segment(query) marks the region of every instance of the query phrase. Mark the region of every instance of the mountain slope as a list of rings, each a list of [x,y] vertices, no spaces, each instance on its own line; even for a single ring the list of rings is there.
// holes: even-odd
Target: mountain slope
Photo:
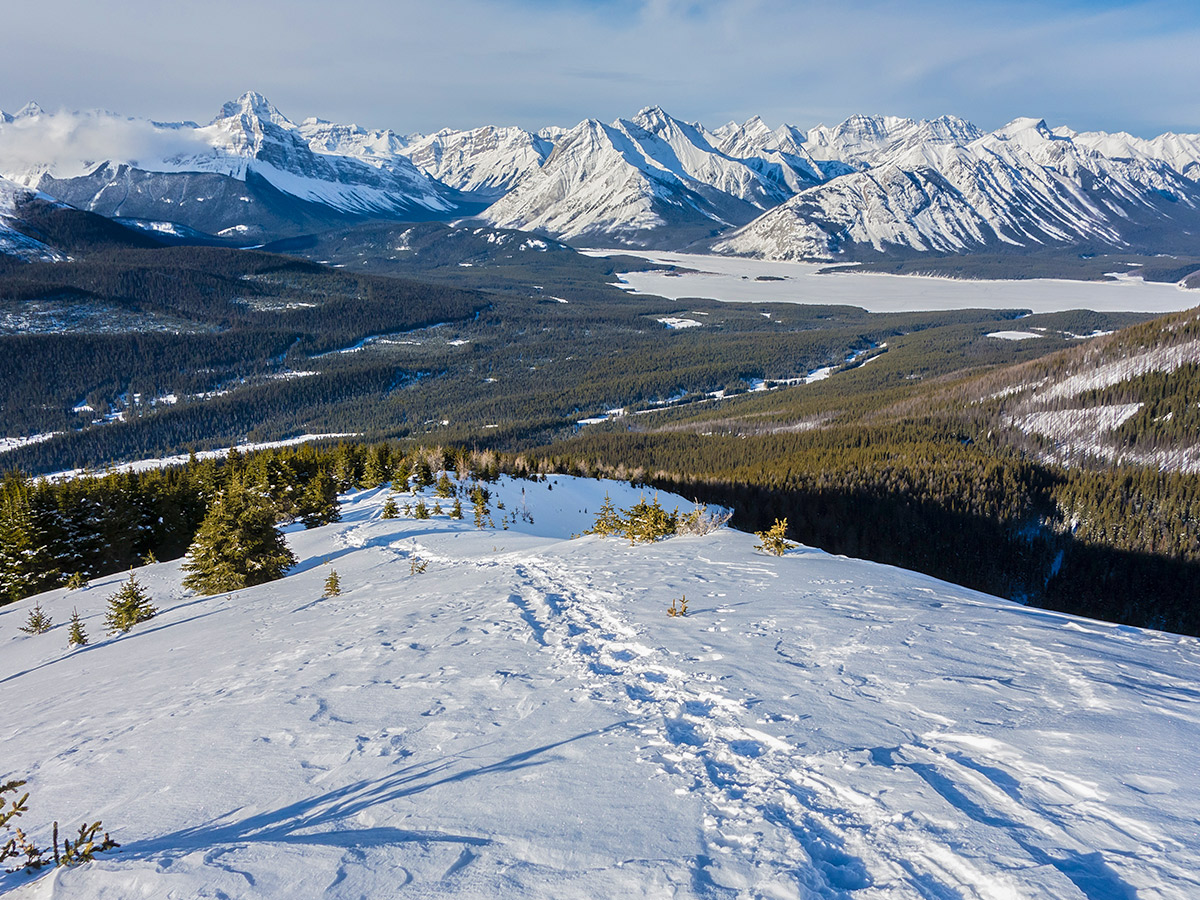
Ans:
[[[0,256],[12,256],[23,260],[58,261],[64,258],[62,254],[40,241],[25,234],[20,227],[21,218],[20,209],[36,197],[35,193],[1,177],[0,180]]]
[[[805,145],[813,156],[830,155],[858,169],[806,190],[713,245],[716,251],[775,259],[832,259],[844,254],[860,256],[865,252],[965,252],[993,248],[1037,248],[1049,245],[1096,245],[1162,252],[1194,249],[1200,230],[1200,189],[1169,162],[1149,156],[1108,157],[1087,144],[1050,130],[1043,120],[1021,119],[987,135],[956,119],[919,123],[891,119],[846,122],[837,129],[814,129]]]
[[[991,373],[973,383],[965,400],[972,405],[983,405],[993,411],[998,432],[1041,458],[1066,465],[1094,464],[1147,466],[1157,470],[1200,474],[1200,313],[1192,310],[1163,317],[1113,334],[1099,336],[1081,346],[1025,364]]]
[[[35,104],[0,118],[0,176],[79,207],[182,240],[214,235],[233,241],[280,239],[370,221],[452,220],[483,212],[484,221],[504,229],[530,230],[575,243],[679,250],[689,248],[771,259],[909,259],[926,254],[1078,255],[1111,252],[1194,254],[1200,235],[1200,135],[1168,134],[1147,140],[1125,134],[1081,133],[1025,117],[989,133],[953,115],[928,120],[862,115],[804,131],[786,124],[772,130],[758,117],[714,129],[677,120],[655,105],[607,125],[589,119],[570,129],[481,128],[408,136],[309,118],[296,125],[257,92],[226,104],[208,125],[126,119],[107,112],[47,113]]]
[[[311,118],[298,127],[259,94],[250,92],[227,104],[207,126],[127,120],[107,113],[71,114],[24,111],[4,126],[12,143],[51,143],[51,135],[67,134],[60,157],[21,165],[20,161],[0,159],[0,169],[11,178],[40,189],[75,206],[105,215],[153,223],[165,222],[214,234],[243,235],[274,234],[361,218],[429,219],[478,210],[462,195],[423,173],[397,152],[402,142],[389,132],[367,132],[354,126],[335,126]]]
[[[721,152],[698,127],[677,121],[657,107],[649,107],[630,120],[620,119],[609,126],[589,119],[559,138],[544,164],[518,181],[512,190],[484,213],[485,220],[500,227],[539,230],[564,240],[621,242],[636,246],[676,246],[713,235],[733,225],[743,224],[791,194],[788,188],[755,167]]]
[[[441,130],[431,135],[418,137],[400,151],[420,169],[445,184],[481,198],[497,199],[513,187],[520,178],[543,163],[554,146],[550,140],[519,128],[486,126],[468,131]]]
[[[800,549],[778,559],[752,552],[752,537],[728,531],[634,547],[613,539],[563,540],[592,517],[607,489],[620,507],[637,499],[631,487],[552,478],[492,485],[513,520],[509,530],[476,530],[441,518],[382,520],[380,490],[348,497],[342,523],[288,536],[302,563],[281,582],[206,599],[181,591],[177,562],[139,569],[161,613],[120,639],[100,639],[104,600],[121,579],[39,600],[57,623],[77,606],[95,643],[67,653],[64,627],[30,638],[16,631],[32,600],[0,609],[6,772],[29,779],[31,836],[47,841],[47,822],[102,818],[123,849],[33,883],[19,874],[0,881],[16,897],[156,894],[282,897],[319,890],[328,897],[381,896],[401,886],[419,896],[567,898],[605,896],[876,898],[1189,898],[1197,892],[1200,854],[1187,836],[1200,808],[1191,762],[1200,722],[1192,701],[1200,660],[1197,641],[1030,610],[906,572]],[[342,596],[321,599],[329,568],[339,572]],[[685,595],[688,616],[669,618],[665,608]],[[411,574],[414,556],[429,563],[425,575]]]

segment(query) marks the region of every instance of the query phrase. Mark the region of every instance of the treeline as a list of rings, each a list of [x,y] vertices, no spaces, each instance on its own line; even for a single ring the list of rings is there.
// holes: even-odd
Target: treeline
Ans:
[[[1024,603],[1127,624],[1200,635],[1200,478],[1141,469],[1095,472],[1059,469],[1032,462],[1000,445],[982,445],[932,424],[907,425],[740,439],[686,434],[594,435],[522,454],[356,442],[269,450],[137,474],[106,474],[50,483],[9,474],[0,491],[0,594],[8,601],[55,586],[77,572],[87,577],[121,570],[148,558],[169,559],[183,555],[211,504],[233,482],[268,500],[279,521],[321,522],[337,491],[384,484],[430,483],[439,469],[487,480],[505,472],[524,478],[552,472],[635,481],[734,510],[733,525],[749,532],[768,529],[777,517],[789,520],[789,538],[836,553],[891,563]]]
[[[385,444],[371,446],[341,443],[335,447],[300,446],[242,454],[234,450],[224,458],[192,459],[183,465],[141,472],[113,472],[56,481],[31,479],[16,471],[8,473],[0,485],[0,603],[7,603],[66,583],[73,575],[84,579],[117,572],[155,560],[183,557],[211,507],[229,493],[248,494],[269,506],[277,523],[300,521],[311,527],[336,519],[337,492],[357,487],[369,487],[392,481],[405,482],[410,477],[432,484],[432,471],[457,468],[493,478],[499,473],[498,458],[491,454],[455,455],[439,450],[406,452]]]
[[[836,428],[810,433],[751,437],[696,436],[692,434],[590,435],[547,450],[540,464],[560,470],[639,481],[734,510],[734,525],[745,530],[765,530],[777,516],[788,518],[790,538],[833,552],[894,564],[1025,603],[1127,624],[1200,635],[1200,476],[1127,468],[1111,471],[1069,470],[1033,462],[1008,448],[927,423],[873,428]]]

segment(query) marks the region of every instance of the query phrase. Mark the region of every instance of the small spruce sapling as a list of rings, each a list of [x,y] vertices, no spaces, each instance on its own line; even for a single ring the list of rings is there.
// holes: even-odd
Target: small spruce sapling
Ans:
[[[76,571],[67,580],[65,586],[70,591],[88,588],[88,581],[82,572]]]
[[[71,648],[88,645],[89,641],[87,634],[77,609],[74,608],[70,622],[70,628],[68,636],[68,647]]]
[[[52,620],[42,609],[39,601],[30,611],[24,625],[20,627],[21,632],[32,635],[45,633],[50,630],[53,624]]]
[[[687,615],[688,605],[685,594],[678,601],[673,598],[671,606],[667,610],[668,615],[674,617],[683,617]]]
[[[436,489],[435,493],[438,498],[448,499],[453,496],[455,492],[453,484],[449,478],[447,473],[443,471],[436,484]]]
[[[430,518],[430,513],[423,500],[419,500],[414,509],[414,516],[416,519],[423,520]]]
[[[410,574],[414,575],[419,574],[423,574],[426,570],[428,562],[415,555],[410,559]]]
[[[787,519],[781,519],[777,518],[773,526],[769,530],[754,532],[761,542],[754,548],[777,556],[781,556],[798,545],[786,539]]]
[[[341,595],[340,580],[336,570],[331,569],[324,583],[324,598],[335,597]]]
[[[459,520],[463,519],[463,512],[461,502],[458,498],[456,498],[452,507],[450,515],[450,519]]]
[[[113,635],[126,633],[132,629],[135,625],[153,618],[157,612],[148,594],[139,583],[131,570],[129,578],[118,591],[108,598],[108,611],[105,621],[109,634]]]
[[[394,519],[399,517],[399,509],[395,499],[389,496],[384,505],[381,514],[381,519]]]

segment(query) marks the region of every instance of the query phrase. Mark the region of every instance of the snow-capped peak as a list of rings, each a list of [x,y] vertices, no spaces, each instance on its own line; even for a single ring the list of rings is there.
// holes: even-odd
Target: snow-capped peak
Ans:
[[[225,103],[222,107],[220,113],[213,120],[214,124],[223,119],[229,119],[241,116],[271,122],[278,125],[293,126],[292,122],[288,119],[263,95],[255,91],[246,91],[238,99]]]
[[[656,133],[670,127],[675,120],[658,105],[643,107],[632,120],[632,121],[647,131]]]
[[[1029,117],[1019,117],[994,132],[997,137],[1007,140],[1018,140],[1030,137],[1035,134],[1046,140],[1052,140],[1056,138],[1055,134],[1048,126],[1044,119]]]
[[[12,120],[19,119],[33,118],[43,115],[45,111],[36,102],[31,100],[26,104],[12,116]]]

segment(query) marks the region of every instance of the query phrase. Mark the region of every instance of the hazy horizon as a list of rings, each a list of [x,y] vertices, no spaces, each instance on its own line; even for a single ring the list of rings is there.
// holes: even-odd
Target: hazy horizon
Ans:
[[[1021,115],[1080,130],[1128,131],[1147,138],[1166,131],[1200,132],[1200,98],[1193,89],[1199,74],[1200,8],[1181,2],[981,1],[968,6],[941,0],[854,0],[834,8],[802,0],[458,0],[440,4],[351,0],[334,15],[313,0],[248,4],[219,0],[197,7],[122,0],[100,6],[75,0],[47,0],[9,10],[0,64],[0,108],[12,113],[32,99],[48,110],[109,109],[126,116],[207,122],[225,102],[250,89],[260,91],[295,121],[310,116],[403,133],[494,124],[569,127],[590,116],[609,122],[656,103],[680,119],[712,126],[760,115],[772,126],[834,124],[857,113],[929,118],[952,113],[990,131]]]

